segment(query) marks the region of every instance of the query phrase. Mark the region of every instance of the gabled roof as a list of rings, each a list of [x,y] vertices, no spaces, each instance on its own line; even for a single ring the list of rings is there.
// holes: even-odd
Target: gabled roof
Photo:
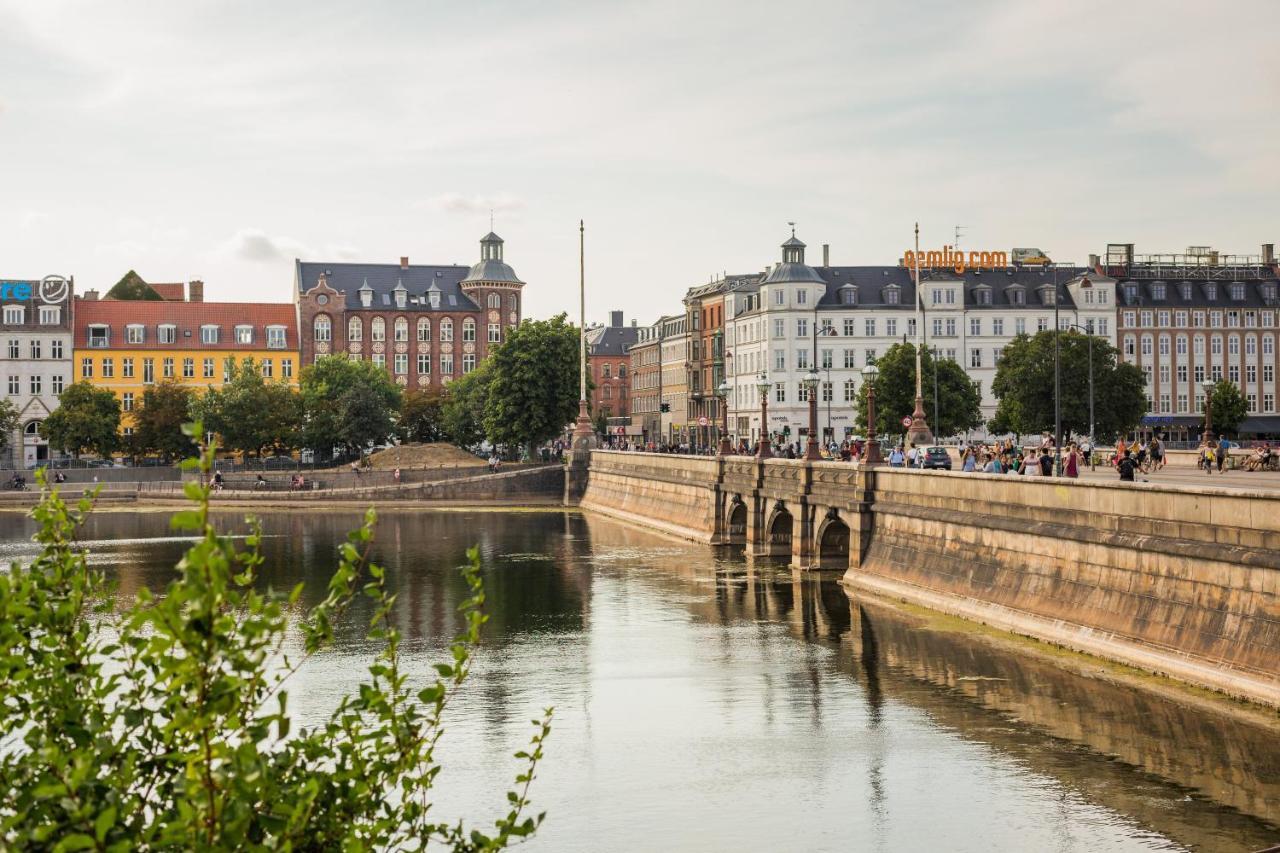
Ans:
[[[109,330],[109,349],[147,350],[266,350],[266,326],[283,326],[285,330],[285,352],[298,349],[295,305],[287,303],[230,303],[104,300],[77,299],[74,314],[74,349],[88,349],[88,326],[107,326]],[[142,325],[146,329],[144,342],[140,344],[125,343],[125,326]],[[217,325],[220,330],[218,344],[202,344],[200,326]],[[253,327],[253,344],[239,344],[235,342],[234,327],[244,325]],[[174,343],[160,343],[156,327],[162,325],[177,326]]]
[[[321,275],[325,275],[329,287],[345,293],[345,308],[349,310],[363,309],[358,291],[366,284],[373,294],[371,307],[412,312],[421,311],[477,311],[481,309],[459,286],[467,273],[467,267],[457,266],[411,265],[406,268],[398,264],[340,263],[307,262],[296,260],[295,265],[295,279],[300,294],[316,286]],[[395,289],[402,282],[408,296],[406,307],[397,310],[394,295]],[[425,296],[433,287],[441,293],[438,308],[433,309]]]
[[[625,354],[630,346],[638,340],[639,328],[630,326],[620,327],[602,327],[593,340],[589,340],[589,355],[593,357],[611,357]]]

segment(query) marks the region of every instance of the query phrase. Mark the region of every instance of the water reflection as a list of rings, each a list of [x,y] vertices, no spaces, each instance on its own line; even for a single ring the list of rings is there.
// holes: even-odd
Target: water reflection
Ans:
[[[778,565],[663,538],[605,519],[568,512],[387,512],[380,521],[375,558],[388,567],[410,670],[422,675],[461,625],[455,609],[467,592],[455,570],[473,543],[482,550],[490,620],[472,684],[452,707],[440,801],[441,816],[497,814],[514,765],[508,754],[528,736],[527,720],[546,704],[557,706],[557,724],[535,796],[551,816],[534,850],[847,850],[1255,850],[1280,836],[1266,821],[1280,815],[1280,752],[1277,731],[1064,670],[1048,661],[999,650],[977,638],[928,626],[881,602],[851,599],[838,584],[811,581]],[[93,517],[85,531],[98,563],[110,566],[124,593],[165,584],[185,543],[168,533],[165,515],[111,513]],[[308,603],[321,598],[337,545],[358,519],[350,513],[267,514],[267,582],[284,590],[306,580]],[[370,612],[360,601],[337,627],[340,646],[309,663],[294,683],[291,704],[306,719],[321,716],[358,678],[373,651],[363,638]],[[0,549],[9,559],[29,554],[30,524],[13,522],[14,535]],[[244,529],[241,519],[221,517],[226,530]]]

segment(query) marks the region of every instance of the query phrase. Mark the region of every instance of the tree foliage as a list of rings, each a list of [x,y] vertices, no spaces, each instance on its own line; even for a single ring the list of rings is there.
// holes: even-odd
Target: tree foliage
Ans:
[[[100,389],[86,382],[78,382],[67,387],[59,397],[59,406],[43,422],[42,431],[52,448],[77,455],[89,451],[105,458],[120,447],[120,404],[114,393],[106,389]]]
[[[131,268],[106,294],[104,298],[125,301],[163,301],[162,297]]]
[[[483,362],[473,371],[454,380],[447,386],[443,415],[443,424],[450,441],[460,447],[471,448],[486,438],[484,421],[491,387],[492,359]]]
[[[526,321],[508,333],[507,339],[491,354],[492,382],[485,409],[484,430],[492,442],[508,445],[536,445],[557,435],[575,418],[578,408],[579,330],[568,322],[564,313],[548,320]]]
[[[404,441],[427,443],[445,440],[444,411],[446,400],[444,392],[434,388],[419,390],[410,390],[404,393],[402,398],[398,422],[399,433]]]
[[[921,365],[923,400],[927,420],[935,436],[942,437],[957,435],[981,425],[980,394],[977,384],[970,379],[959,364],[949,359],[935,359],[931,351],[926,347],[921,354]],[[875,362],[879,372],[875,381],[876,413],[876,430],[883,435],[902,433],[901,419],[912,414],[915,408],[915,344],[904,342],[892,346]],[[858,428],[865,431],[867,422],[867,404],[865,387],[861,387],[855,406]],[[936,374],[938,407],[935,412],[933,389]]]
[[[183,458],[195,451],[195,445],[183,431],[183,426],[192,418],[192,406],[195,396],[192,390],[173,380],[167,380],[145,390],[140,405],[134,412],[135,426],[133,437],[133,448],[136,453],[157,453],[166,459]]]
[[[401,392],[384,369],[370,361],[349,359],[342,355],[332,355],[321,358],[300,373],[300,384],[303,413],[302,445],[326,455],[334,446],[356,451],[370,443],[387,439],[391,433],[391,428],[384,429],[385,424],[391,423],[401,404]],[[357,417],[360,423],[346,422],[345,416]],[[377,417],[375,408],[385,412],[386,418]]]
[[[0,451],[8,449],[13,433],[18,427],[20,420],[20,414],[14,403],[6,398],[0,398]]]
[[[1214,431],[1220,433],[1235,432],[1247,415],[1247,400],[1236,384],[1225,380],[1215,382],[1211,395],[1211,418]]]
[[[234,358],[227,358],[227,380],[220,388],[211,388],[192,405],[196,414],[211,431],[219,435],[227,448],[260,457],[269,452],[287,452],[298,446],[298,427],[302,419],[302,405],[297,391],[283,380],[269,381],[263,377],[260,366],[250,357],[237,363]]]
[[[1071,331],[1059,336],[1062,427],[1064,434],[1088,435],[1089,431],[1089,359],[1092,346],[1093,378],[1096,438],[1106,441],[1133,428],[1140,423],[1146,409],[1145,385],[1141,369],[1120,360],[1118,350],[1104,339]],[[1050,330],[1031,336],[1019,335],[1004,347],[991,390],[998,400],[997,411],[987,427],[994,433],[1034,434],[1054,430],[1054,333]]]
[[[263,589],[262,534],[255,523],[243,544],[218,533],[209,511],[209,489],[192,480],[185,487],[196,508],[173,516],[173,527],[197,539],[176,567],[176,576],[161,593],[141,589],[132,605],[119,610],[104,574],[74,540],[92,505],[88,496],[70,509],[56,493],[46,494],[35,510],[40,551],[29,566],[15,561],[0,580],[0,831],[5,849],[102,850],[408,850],[435,844],[458,851],[497,850],[534,833],[543,816],[527,816],[530,788],[550,729],[551,709],[537,722],[530,749],[516,753],[522,768],[491,834],[437,821],[431,807],[446,706],[468,679],[484,616],[477,550],[463,571],[471,596],[459,606],[466,628],[424,683],[414,683],[403,667],[395,602],[382,568],[370,562],[375,516],[371,510],[341,548],[326,599],[291,626],[303,585],[286,595]],[[379,650],[358,690],[344,696],[328,718],[299,730],[288,710],[288,679],[313,656],[332,646],[336,624],[363,597],[373,613],[368,636]],[[213,459],[210,450],[199,465],[207,476]]]

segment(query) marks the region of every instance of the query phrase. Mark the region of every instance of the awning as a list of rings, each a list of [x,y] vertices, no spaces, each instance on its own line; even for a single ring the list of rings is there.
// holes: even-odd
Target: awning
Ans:
[[[1280,416],[1252,416],[1244,419],[1237,428],[1237,432],[1244,433],[1269,434],[1280,433]]]

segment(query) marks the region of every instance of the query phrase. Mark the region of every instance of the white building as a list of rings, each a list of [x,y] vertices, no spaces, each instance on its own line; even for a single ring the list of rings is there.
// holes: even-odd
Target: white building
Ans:
[[[40,434],[44,418],[57,407],[59,394],[73,381],[71,318],[73,283],[56,275],[40,280],[0,280],[0,329],[3,388],[6,397],[17,409],[20,415],[17,429],[10,437],[4,462],[7,466],[31,468],[51,458],[47,441]]]
[[[793,442],[808,434],[808,400],[802,380],[812,367],[819,373],[818,424],[823,441],[840,441],[854,434],[854,405],[862,384],[861,370],[896,343],[916,340],[918,321],[925,346],[961,364],[980,387],[983,419],[993,416],[997,402],[990,391],[1001,349],[1017,335],[1053,328],[1055,285],[1060,294],[1059,323],[1062,328],[1077,326],[1114,343],[1114,286],[1093,287],[1084,268],[1021,266],[981,269],[921,271],[921,303],[917,305],[914,271],[903,266],[813,267],[805,263],[805,244],[793,236],[782,244],[782,262],[769,269],[757,294],[738,294],[732,308],[726,307],[726,367],[731,387],[730,424],[735,440],[756,441],[761,433],[759,376],[767,377],[769,430]],[[926,414],[932,410],[931,394],[924,388]]]

